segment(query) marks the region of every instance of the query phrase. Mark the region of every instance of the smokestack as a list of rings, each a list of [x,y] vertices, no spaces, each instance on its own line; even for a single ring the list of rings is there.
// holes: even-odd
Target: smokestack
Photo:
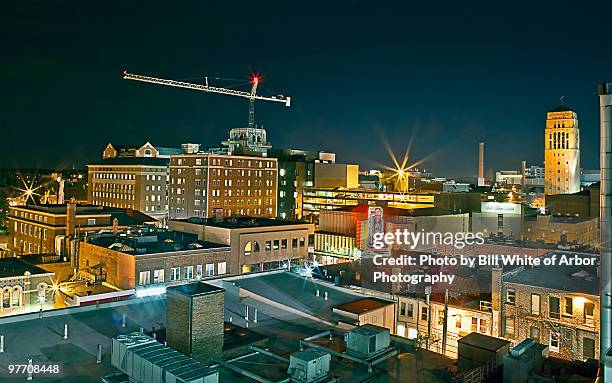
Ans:
[[[521,163],[521,173],[522,177],[521,180],[521,184],[522,190],[525,190],[526,188],[526,162],[524,159]]]
[[[479,154],[478,175],[478,186],[485,186],[484,169],[484,142],[480,142],[479,145]]]
[[[612,246],[612,83],[604,83],[599,85],[600,109],[600,175],[601,179],[600,196],[600,238],[601,242],[600,253],[600,302],[601,306],[600,325],[600,361],[605,361],[610,349],[612,341]],[[612,381],[612,366],[606,364],[604,375],[605,381]]]

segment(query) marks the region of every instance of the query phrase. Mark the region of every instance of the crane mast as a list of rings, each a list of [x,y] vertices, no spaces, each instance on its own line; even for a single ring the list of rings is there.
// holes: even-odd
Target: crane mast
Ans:
[[[256,94],[259,81],[259,77],[254,76],[251,82],[252,87],[250,92],[243,91],[219,87],[210,86],[208,82],[208,77],[205,77],[205,84],[197,84],[174,80],[134,74],[123,71],[123,79],[144,82],[166,86],[183,88],[210,93],[222,94],[247,98],[249,99],[249,115],[248,128],[255,128],[255,119],[254,106],[255,100],[272,101],[282,103],[289,108],[291,101],[291,97],[281,95],[273,96],[261,96]]]

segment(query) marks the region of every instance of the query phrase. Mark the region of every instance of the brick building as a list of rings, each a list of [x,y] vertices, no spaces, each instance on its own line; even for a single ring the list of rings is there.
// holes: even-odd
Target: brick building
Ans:
[[[598,291],[599,279],[596,266],[591,265],[569,266],[564,265],[521,267],[505,273],[500,269],[494,269],[492,273],[493,297],[493,311],[499,315],[500,335],[516,344],[528,338],[549,346],[551,355],[570,360],[583,360],[591,358],[597,359],[599,354],[599,315],[600,309]],[[594,254],[577,254],[578,259],[598,261],[599,256]],[[556,253],[557,261],[561,256],[570,254]],[[553,252],[542,257],[553,257]]]
[[[167,292],[166,321],[166,338],[169,346],[193,358],[207,363],[211,358],[219,356],[223,352],[224,338],[224,289],[201,282],[195,282],[177,286],[168,287]]]
[[[168,212],[167,190],[168,180],[168,158],[136,157],[112,157],[88,165],[88,201],[93,204],[107,207],[128,208],[142,211],[159,220],[167,219]]]
[[[236,273],[230,261],[230,247],[226,245],[198,240],[196,235],[146,228],[134,233],[102,234],[90,236],[87,241],[81,243],[78,257],[79,275],[96,283],[107,283],[121,289],[133,289],[180,284],[215,276]]]
[[[277,158],[268,158],[211,154],[186,154],[174,156],[170,159],[170,171],[169,200],[170,218],[211,217],[216,213],[225,216],[242,215],[264,217],[276,217],[278,171]]]
[[[314,233],[314,225],[312,224],[265,218],[241,217],[232,217],[223,219],[206,219],[170,220],[168,224],[170,229],[188,233],[196,234],[200,240],[222,243],[231,247],[231,269],[240,274],[279,268],[288,262],[300,263],[308,257],[308,249],[309,239]]]
[[[121,229],[133,225],[153,224],[158,222],[153,218],[136,210],[87,205],[67,204],[58,205],[41,205],[9,206],[8,223],[10,232],[8,240],[8,248],[17,254],[36,254],[41,253],[45,254],[68,255],[66,237],[74,237],[77,231],[83,235],[89,232],[95,232],[105,229]]]

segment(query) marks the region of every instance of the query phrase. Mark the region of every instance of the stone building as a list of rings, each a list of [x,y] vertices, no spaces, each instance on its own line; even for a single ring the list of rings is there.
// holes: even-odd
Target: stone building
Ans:
[[[313,224],[265,218],[241,217],[232,217],[219,219],[204,219],[170,220],[168,224],[170,229],[183,232],[196,234],[200,240],[209,241],[226,245],[231,247],[231,271],[239,274],[280,268],[289,263],[300,264],[309,257],[308,246],[310,242],[309,238],[315,233]]]
[[[169,218],[212,217],[216,214],[228,217],[241,215],[263,217],[276,217],[278,171],[277,158],[267,158],[210,154],[186,154],[174,156],[170,159],[169,212]]]
[[[598,290],[599,278],[596,265],[592,263],[598,263],[599,256],[594,254],[576,254],[575,257],[588,265],[545,265],[530,267],[522,267],[503,273],[501,269],[493,269],[492,275],[493,293],[493,311],[499,315],[500,335],[516,344],[528,338],[549,346],[551,356],[572,360],[599,359],[599,321],[600,303]],[[564,256],[573,258],[575,254],[549,253],[539,259],[556,257],[557,262]]]
[[[547,114],[545,134],[544,140],[545,144],[545,166],[544,189],[545,194],[566,194],[580,192],[580,132],[577,114],[566,106],[560,106],[548,112]]]
[[[4,258],[0,260],[0,316],[11,315],[44,309],[53,308],[55,287],[54,280],[54,273],[33,265],[19,258]]]
[[[92,235],[85,242],[81,242],[78,258],[79,275],[95,283],[107,283],[121,289],[142,289],[187,283],[219,275],[236,274],[236,269],[232,269],[230,247],[226,245],[198,240],[196,235],[148,228],[143,228],[138,231],[130,233],[104,234]]]

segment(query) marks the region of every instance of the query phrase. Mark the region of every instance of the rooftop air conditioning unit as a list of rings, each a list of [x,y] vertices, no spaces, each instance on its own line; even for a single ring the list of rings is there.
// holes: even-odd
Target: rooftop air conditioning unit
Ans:
[[[390,330],[386,328],[368,324],[368,325],[359,326],[344,335],[348,354],[364,358],[369,358],[383,353],[388,350],[390,343]]]
[[[331,358],[330,354],[316,350],[308,350],[304,351],[296,352],[290,355],[290,362],[288,372],[291,377],[291,382],[310,383],[319,382],[326,379],[329,372]]]

